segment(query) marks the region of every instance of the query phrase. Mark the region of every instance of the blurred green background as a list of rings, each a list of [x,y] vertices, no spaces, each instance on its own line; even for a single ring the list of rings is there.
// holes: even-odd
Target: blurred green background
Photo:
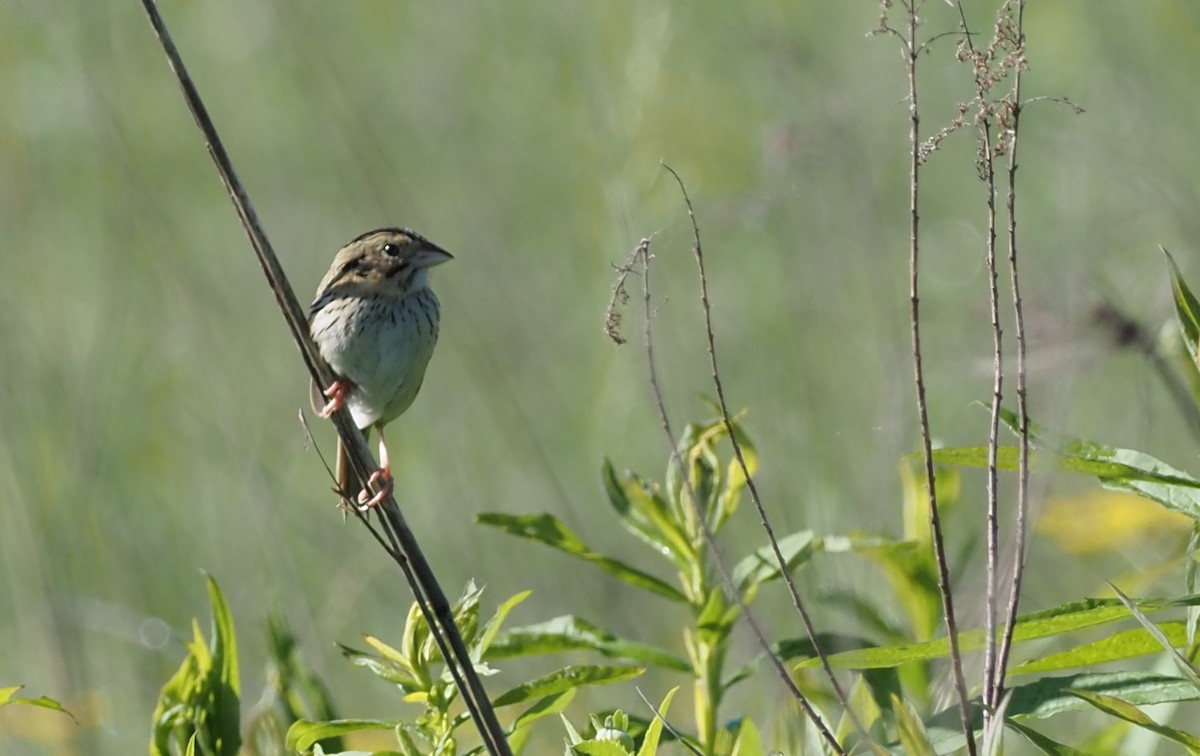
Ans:
[[[635,309],[626,312],[627,346],[614,346],[602,331],[614,270],[641,237],[655,234],[658,350],[674,422],[706,416],[707,374],[686,213],[661,159],[687,180],[704,237],[726,386],[762,453],[761,488],[778,530],[899,532],[898,457],[916,448],[907,319],[907,131],[904,71],[895,39],[866,35],[878,21],[877,2],[682,2],[535,0],[459,3],[164,0],[161,8],[298,294],[305,303],[339,245],[370,227],[409,224],[457,255],[434,276],[444,313],[441,343],[416,406],[391,428],[399,463],[398,497],[449,594],[473,577],[487,584],[492,604],[525,587],[535,592],[510,621],[520,625],[571,612],[636,638],[678,647],[679,617],[556,554],[472,525],[479,511],[554,512],[594,546],[651,570],[659,567],[614,524],[597,479],[603,457],[658,479],[667,450],[651,405]],[[296,422],[308,379],[138,3],[0,0],[0,681],[60,699],[83,720],[79,728],[7,711],[0,722],[3,753],[142,753],[156,692],[183,656],[178,642],[192,616],[208,616],[201,569],[221,581],[240,627],[246,701],[261,691],[264,617],[272,606],[285,612],[346,713],[368,717],[396,711],[395,695],[338,657],[332,643],[398,634],[410,598],[395,569],[357,524],[342,524],[323,469]],[[1196,467],[1182,422],[1141,358],[1118,350],[1088,319],[1094,302],[1110,299],[1157,328],[1171,308],[1159,242],[1173,250],[1190,281],[1199,281],[1195,72],[1200,69],[1200,8],[1187,0],[1143,3],[1029,3],[1027,96],[1070,97],[1086,114],[1047,101],[1027,109],[1020,147],[1024,293],[1031,330],[1032,410],[1043,423]],[[923,305],[934,433],[945,444],[982,443],[987,415],[969,405],[991,391],[981,198],[970,133],[950,139],[925,171]],[[1025,609],[1076,598],[1137,564],[1138,552],[1076,560],[1037,540],[1031,570],[1062,579],[1029,581]],[[972,86],[946,38],[922,59],[924,129],[946,124]],[[804,586],[814,598],[874,576],[848,561],[825,560],[805,569]],[[759,604],[774,638],[802,632],[773,590]],[[760,542],[748,507],[736,522],[729,550],[741,552]],[[925,2],[926,35],[955,28],[950,7]],[[766,678],[746,699],[768,711],[780,692]],[[632,686],[588,699],[636,708]],[[978,29],[989,31],[993,3],[968,3]],[[653,701],[679,680],[654,677],[639,682]],[[968,504],[982,502],[980,479],[968,476]],[[317,440],[329,456],[333,431],[318,422]],[[817,625],[848,622],[826,609]]]

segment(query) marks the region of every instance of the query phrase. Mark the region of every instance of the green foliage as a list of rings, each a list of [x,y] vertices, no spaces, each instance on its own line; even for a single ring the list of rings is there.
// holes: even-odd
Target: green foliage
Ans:
[[[325,721],[338,719],[329,691],[323,681],[318,678],[299,651],[294,636],[279,613],[272,613],[268,618],[267,626],[270,655],[266,684],[262,697],[248,717],[245,728],[246,738],[246,751],[253,754],[283,754],[287,730],[296,722],[302,719]],[[325,752],[338,752],[346,747],[341,737],[334,733],[329,736],[317,739]]]
[[[636,746],[635,739],[631,733],[635,723],[628,715],[618,709],[602,718],[596,715],[590,715],[590,735],[586,737],[580,734],[564,716],[562,721],[567,732],[565,756],[656,756],[669,708],[678,688],[672,688],[657,709],[657,716],[644,727],[637,727],[641,735],[641,746]],[[749,746],[750,740],[758,736],[747,731],[746,741],[748,746],[741,751],[742,756],[750,756],[754,753]]]
[[[63,713],[75,720],[74,716],[57,701],[44,695],[34,698],[20,697],[16,695],[24,686],[19,684],[11,686],[0,686],[0,707],[12,705],[22,705],[43,708]]]
[[[749,475],[756,473],[758,461],[757,449],[736,420],[728,428],[721,417],[687,426],[682,433],[661,485],[631,471],[621,473],[606,459],[600,473],[608,501],[623,527],[674,570],[676,587],[650,574],[595,552],[551,514],[519,516],[495,513],[480,514],[478,522],[559,550],[589,563],[634,588],[687,606],[692,620],[683,633],[686,660],[646,644],[614,637],[575,617],[564,617],[545,625],[515,629],[497,641],[497,652],[508,657],[529,650],[591,649],[611,657],[626,658],[673,671],[686,671],[692,678],[696,733],[691,736],[704,754],[731,754],[736,747],[752,753],[750,731],[736,725],[720,726],[720,707],[728,691],[755,671],[758,661],[729,676],[725,668],[730,633],[742,615],[742,606],[751,603],[762,586],[780,578],[783,572],[769,546],[758,550],[737,562],[731,573],[737,596],[729,595],[714,562],[705,531],[717,536],[738,508]],[[845,541],[818,539],[809,531],[796,532],[778,541],[788,572],[797,568],[823,547],[846,548]],[[731,453],[722,459],[718,446],[727,441],[730,430],[737,436],[746,466],[745,472]],[[585,746],[610,751],[612,743]]]
[[[362,651],[342,645],[342,654],[353,664],[367,669],[399,690],[403,701],[423,707],[416,718],[385,720],[346,719],[327,721],[298,719],[287,732],[287,748],[308,754],[319,742],[361,731],[393,730],[399,751],[407,756],[430,754],[452,756],[458,752],[457,730],[471,719],[455,705],[460,691],[417,604],[410,607],[399,648],[371,635],[363,636],[371,651]],[[527,632],[499,644],[500,653],[492,653],[502,625],[510,612],[530,594],[524,591],[503,602],[489,619],[480,623],[482,589],[471,582],[452,608],[453,617],[480,675],[493,675],[487,660],[550,653],[584,646],[571,644],[580,637],[613,639],[601,629],[589,626],[586,633],[573,633],[571,628]],[[498,709],[528,702],[532,704],[514,718],[509,727],[510,746],[517,752],[529,737],[530,726],[538,720],[563,710],[580,687],[611,684],[641,675],[642,667],[629,665],[569,665],[516,686],[494,697],[491,704]],[[554,637],[565,639],[555,644]]]
[[[228,606],[215,579],[208,577],[207,582],[212,612],[211,645],[201,633],[198,622],[193,620],[193,640],[187,644],[188,654],[179,669],[162,688],[153,716],[153,730],[150,745],[151,756],[166,756],[183,752],[194,752],[203,756],[236,756],[241,745],[240,728],[240,689],[235,631]]]

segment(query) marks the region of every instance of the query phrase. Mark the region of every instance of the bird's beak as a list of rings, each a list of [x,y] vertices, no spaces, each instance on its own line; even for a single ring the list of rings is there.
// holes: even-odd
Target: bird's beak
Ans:
[[[446,251],[434,245],[430,244],[423,247],[412,257],[411,264],[418,268],[429,268],[443,263],[453,259],[453,255]]]

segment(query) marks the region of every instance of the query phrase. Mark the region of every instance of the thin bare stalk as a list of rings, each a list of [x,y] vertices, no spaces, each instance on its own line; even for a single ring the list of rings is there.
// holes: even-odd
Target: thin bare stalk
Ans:
[[[392,496],[377,510],[386,539],[373,528],[365,515],[355,512],[359,519],[400,567],[416,598],[488,751],[495,756],[511,756],[511,751],[452,616],[449,604]],[[153,0],[141,0],[145,11],[179,84],[188,107],[203,135],[207,147],[279,305],[312,379],[319,385],[329,385],[334,375],[318,352],[308,333],[307,318],[259,222],[250,200],[237,176],[212,121]],[[377,466],[362,434],[344,408],[333,415],[333,422],[348,450],[352,467],[363,482]]]
[[[1017,376],[1016,380],[1017,410],[1019,417],[1018,492],[1013,575],[1005,616],[1004,634],[998,662],[995,701],[999,702],[1003,695],[1007,665],[1015,627],[1025,565],[1028,530],[1029,490],[1029,422],[1026,375],[1026,338],[1022,302],[1019,284],[1016,205],[1017,153],[1019,122],[1022,107],[1021,94],[1022,74],[1026,63],[1025,58],[1023,27],[1024,0],[1016,0],[1012,31],[1014,45],[1013,84],[1009,101],[1007,184],[1006,208],[1008,217],[1008,256],[1014,312],[1015,337],[1017,348]],[[1014,6],[1013,0],[1006,0],[1006,9]]]
[[[925,46],[917,44],[917,13],[913,0],[902,2],[906,12],[906,34],[887,27],[883,28],[901,39],[905,56],[908,90],[910,130],[910,236],[909,253],[910,325],[915,388],[927,493],[929,504],[931,533],[946,631],[950,648],[952,674],[968,753],[973,756],[977,753],[971,723],[970,704],[964,675],[947,560],[936,492],[936,473],[933,460],[931,436],[921,346],[919,280],[919,183],[922,154],[917,78],[917,63]]]
[[[710,366],[710,376],[715,388],[719,409],[737,461],[747,482],[747,487],[762,528],[770,545],[782,578],[786,585],[795,608],[801,619],[808,637],[837,698],[853,725],[865,742],[870,742],[871,738],[850,705],[847,697],[819,643],[817,632],[788,568],[787,562],[761,500],[756,483],[749,470],[731,420],[717,358],[703,251],[698,224],[690,197],[680,176],[671,166],[663,163],[663,167],[671,174],[679,187],[685,203],[693,233],[693,256],[696,262],[699,279],[699,291],[705,326],[706,343]]]
[[[681,478],[701,526],[706,544],[712,554],[723,582],[731,597],[738,605],[742,614],[764,653],[776,671],[777,675],[817,730],[831,751],[837,754],[846,753],[813,705],[799,688],[780,658],[773,650],[763,630],[743,600],[706,517],[700,509],[699,501],[689,475],[683,473]],[[635,259],[639,259],[642,266],[643,312],[643,336],[647,361],[648,377],[659,418],[669,448],[670,458],[683,471],[687,467],[680,456],[665,403],[656,365],[652,330],[653,310],[651,294],[649,238],[643,238],[635,251]]]
[[[998,453],[1000,420],[1002,407],[1004,370],[996,252],[997,232],[995,155],[992,132],[993,116],[988,103],[988,91],[991,85],[990,57],[979,52],[975,47],[961,0],[956,3],[961,25],[960,50],[965,50],[972,65],[976,90],[975,95],[978,112],[979,145],[977,166],[986,191],[986,244],[985,255],[989,292],[990,322],[993,341],[993,392],[988,433],[986,484],[986,582],[984,616],[985,633],[983,685],[985,733],[990,726],[991,714],[999,699],[995,685],[997,660],[996,629],[999,583]]]

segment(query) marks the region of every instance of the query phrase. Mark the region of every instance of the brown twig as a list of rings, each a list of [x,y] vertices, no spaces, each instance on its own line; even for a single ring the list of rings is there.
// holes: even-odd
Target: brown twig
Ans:
[[[1017,349],[1017,375],[1016,379],[1017,411],[1019,419],[1018,492],[1015,539],[1016,543],[1012,564],[1013,574],[1005,616],[1004,636],[1001,644],[991,705],[998,707],[1003,696],[1006,677],[1006,667],[1011,648],[1025,566],[1028,533],[1029,487],[1029,417],[1027,395],[1026,337],[1023,310],[1019,284],[1016,206],[1017,144],[1019,121],[1022,107],[1021,94],[1022,73],[1026,65],[1023,28],[1024,0],[1006,0],[1002,7],[997,37],[1003,24],[1011,51],[1013,78],[1012,88],[1006,101],[1007,139],[1007,188],[1006,207],[1008,218],[1008,257],[1014,313],[1014,326]],[[1006,12],[1012,12],[1011,25],[1004,23]]]
[[[988,103],[988,92],[995,82],[992,70],[994,44],[985,51],[976,49],[961,0],[956,5],[961,25],[959,59],[971,62],[975,86],[976,125],[979,131],[979,143],[977,169],[986,191],[986,232],[985,255],[989,294],[990,325],[993,341],[993,385],[987,448],[985,528],[986,534],[986,581],[984,615],[985,632],[983,686],[985,732],[989,726],[994,701],[996,672],[996,613],[999,575],[998,456],[1000,420],[1002,410],[1004,370],[996,251],[997,231],[995,153],[993,142],[993,113]]]
[[[850,705],[847,697],[818,641],[815,627],[791,575],[758,491],[757,485],[747,466],[741,444],[737,438],[730,415],[718,363],[712,321],[712,314],[699,227],[691,200],[683,180],[671,166],[661,163],[677,183],[685,203],[693,234],[693,255],[698,271],[700,300],[704,318],[706,342],[711,377],[717,396],[717,403],[737,461],[745,478],[750,497],[770,546],[781,576],[788,589],[793,605],[801,619],[807,635],[837,698],[853,725],[865,742],[870,742],[871,738]]]
[[[932,540],[937,570],[937,579],[943,607],[943,617],[950,648],[952,675],[960,712],[961,724],[970,756],[977,754],[971,723],[970,703],[965,682],[947,560],[936,492],[936,475],[932,452],[932,444],[921,347],[919,289],[919,182],[922,153],[920,134],[920,115],[918,106],[917,63],[923,48],[916,43],[918,21],[914,0],[906,0],[900,4],[906,9],[906,31],[902,33],[887,25],[886,14],[882,19],[881,29],[900,38],[903,48],[908,83],[910,162],[910,233],[909,254],[910,324],[914,377]]]
[[[712,554],[722,580],[731,597],[738,605],[742,614],[760,646],[776,671],[778,676],[832,751],[837,754],[846,753],[812,704],[799,688],[780,658],[773,650],[763,630],[746,605],[720,550],[707,518],[701,510],[699,500],[689,475],[685,472],[680,476],[701,528],[706,545]],[[686,470],[686,466],[680,455],[665,403],[656,365],[652,327],[653,313],[650,272],[650,238],[643,238],[635,250],[632,259],[639,261],[642,269],[643,317],[643,336],[647,362],[648,378],[659,418],[669,449],[670,457],[680,470]]]
[[[366,516],[356,511],[358,518],[400,567],[420,606],[488,751],[495,756],[509,756],[511,751],[453,619],[450,606],[392,496],[378,509],[383,535],[376,531]],[[179,84],[188,107],[204,137],[206,146],[231,199],[312,379],[322,386],[332,382],[333,375],[309,337],[307,319],[238,179],[217,132],[158,11],[155,0],[141,0],[145,11]],[[361,481],[365,482],[376,465],[362,434],[344,408],[332,416],[337,432],[347,448],[352,468]]]

